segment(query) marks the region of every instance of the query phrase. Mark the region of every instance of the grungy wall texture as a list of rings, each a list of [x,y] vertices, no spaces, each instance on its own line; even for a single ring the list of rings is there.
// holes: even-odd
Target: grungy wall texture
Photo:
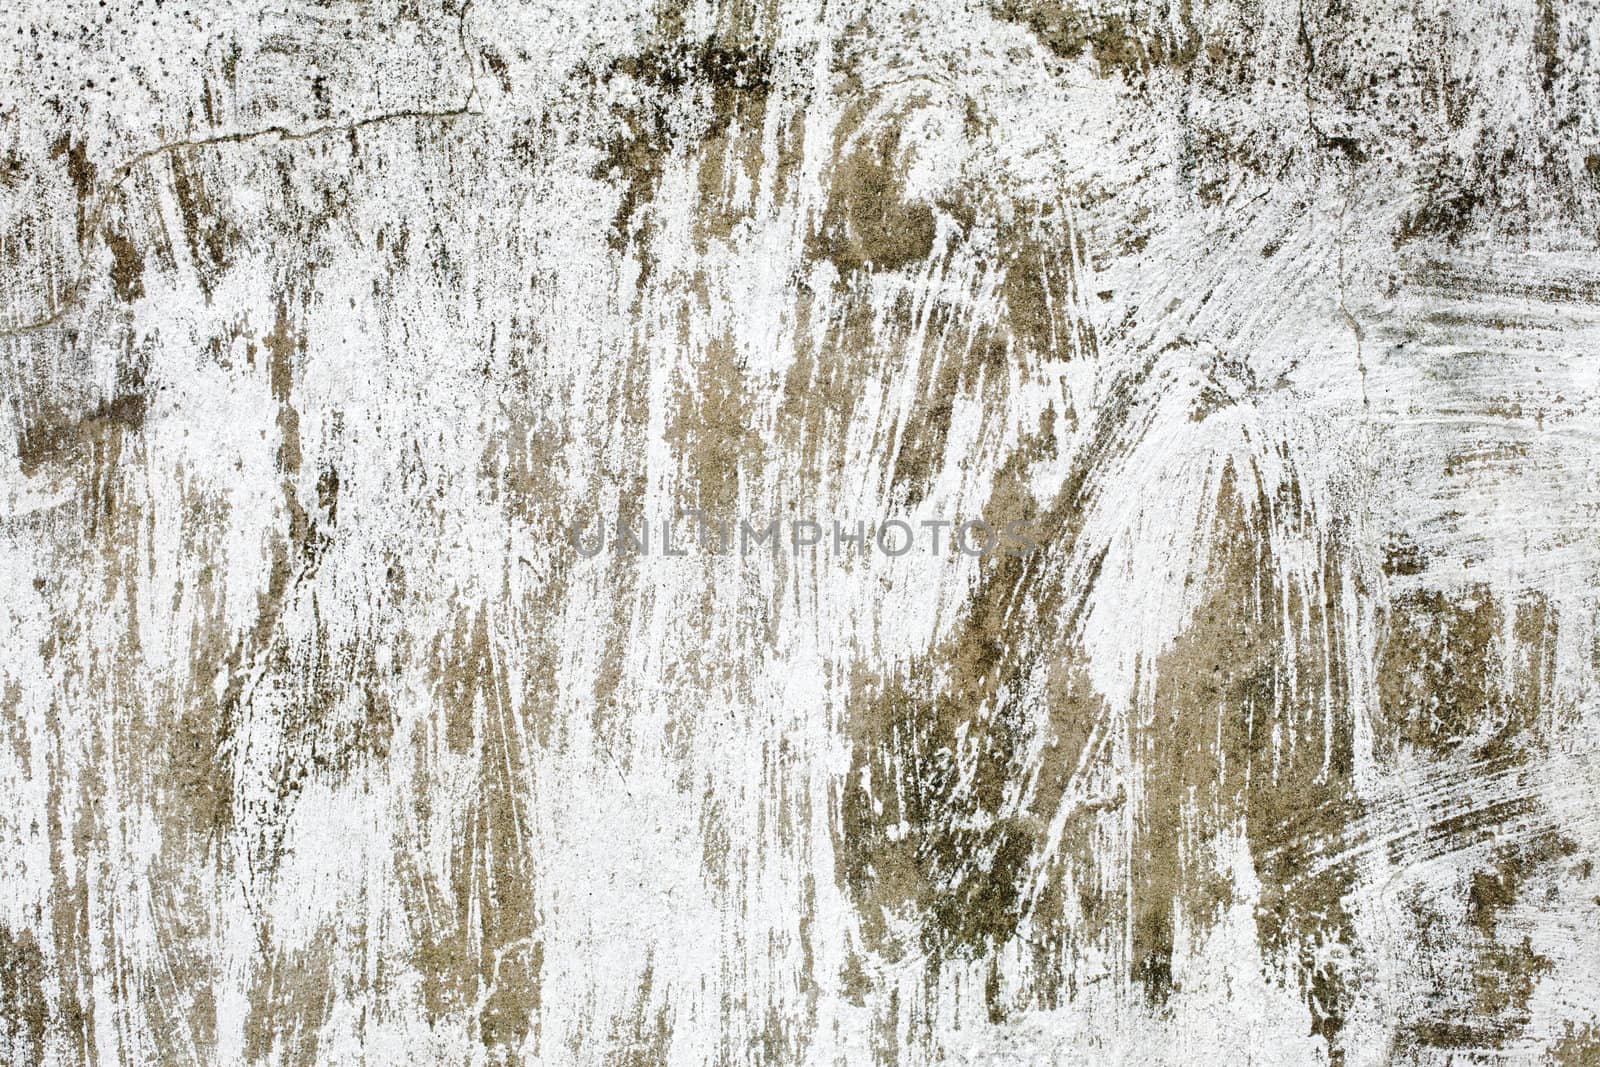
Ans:
[[[9,1065],[1600,1064],[1600,9],[1593,0],[727,0],[683,6],[604,0],[23,0],[0,16],[0,1062]]]

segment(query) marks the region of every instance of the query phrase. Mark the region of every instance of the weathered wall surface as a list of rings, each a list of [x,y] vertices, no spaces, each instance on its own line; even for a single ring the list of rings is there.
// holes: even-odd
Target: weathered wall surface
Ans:
[[[611,2],[68,2],[12,5],[0,22],[0,1062],[8,1064],[1600,1064],[1600,11],[1591,0],[1395,0],[634,4]],[[578,523],[660,524],[690,508],[712,521],[1015,521],[1040,532],[1034,553],[887,552],[835,545],[585,554],[566,535]]]

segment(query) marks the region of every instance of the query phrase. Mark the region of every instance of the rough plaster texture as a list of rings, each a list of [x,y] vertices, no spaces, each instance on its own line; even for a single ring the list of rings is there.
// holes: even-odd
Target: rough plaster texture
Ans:
[[[1600,10],[1592,0],[1209,0],[740,3],[27,0],[0,13],[0,1062],[11,1064],[1600,1064]],[[1040,531],[1032,553],[889,552],[847,544],[585,553],[574,526],[672,523],[688,508],[715,523],[991,521]]]

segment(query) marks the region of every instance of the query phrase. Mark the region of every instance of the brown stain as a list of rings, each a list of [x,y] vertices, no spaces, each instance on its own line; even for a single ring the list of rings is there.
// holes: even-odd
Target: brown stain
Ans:
[[[268,543],[271,564],[265,589],[258,594],[256,617],[248,632],[233,640],[222,622],[221,603],[214,604],[217,615],[198,624],[193,634],[188,693],[171,724],[157,731],[165,750],[168,778],[182,801],[172,815],[187,832],[216,841],[233,822],[234,773],[229,743],[241,721],[241,702],[249,697],[249,674],[258,657],[277,649],[281,669],[283,652],[277,631],[300,580],[307,572],[315,545],[306,511],[298,503],[293,481],[301,460],[297,414],[288,402],[292,381],[292,361],[304,342],[290,326],[287,298],[278,301],[274,326],[265,339],[270,392],[279,407],[278,422],[282,436],[277,458],[281,472],[289,530]],[[220,675],[228,679],[219,695],[213,681]],[[269,842],[264,860],[276,852]],[[281,820],[271,838],[281,836]],[[208,567],[201,575],[208,579],[214,574]]]
[[[94,199],[97,186],[98,169],[88,157],[86,142],[77,139],[64,132],[52,145],[50,153],[52,159],[64,158],[77,203],[76,208],[77,239],[81,244],[87,236],[86,229],[90,224],[94,214]]]
[[[114,296],[123,303],[131,302],[144,294],[143,280],[144,260],[138,249],[127,235],[119,231],[107,229],[105,238],[107,246],[112,254],[111,278]]]
[[[1494,1050],[1512,1046],[1529,1036],[1534,992],[1540,980],[1554,971],[1554,961],[1533,949],[1528,931],[1534,926],[1528,915],[1543,907],[1565,872],[1566,862],[1578,852],[1578,843],[1552,829],[1494,849],[1471,875],[1463,913],[1444,903],[1417,899],[1410,906],[1422,930],[1423,973],[1430,977],[1412,1017],[1402,1028],[1402,1043],[1411,1049]],[[1463,954],[1468,961],[1466,976],[1456,973],[1454,959]],[[1435,954],[1443,957],[1445,964],[1431,963]],[[1463,836],[1463,847],[1472,840]]]
[[[869,949],[891,962],[913,951],[967,956],[992,954],[1013,937],[1029,908],[1022,881],[1067,782],[1051,774],[1034,794],[1017,799],[1009,789],[1027,776],[1026,752],[1034,735],[1037,709],[1021,699],[1001,700],[1002,691],[1021,692],[1037,671],[1069,669],[1044,652],[1072,620],[1059,587],[1043,581],[1021,556],[998,555],[989,562],[952,636],[888,676],[856,673],[845,718],[853,752],[839,811],[835,845],[840,879],[858,906]],[[1043,448],[1025,447],[1015,453],[998,482],[991,504],[1033,520],[1037,509],[1025,487],[1025,472]],[[1056,744],[1072,737],[1072,714],[1097,715],[1093,699],[1079,691],[1078,697],[1055,704],[1049,726]],[[912,918],[921,929],[920,944],[902,944],[890,934],[885,919],[896,913]],[[1072,497],[1066,496],[1039,525],[1062,538],[1070,536]],[[1023,603],[1036,607],[1036,619],[1050,621],[1050,632],[1024,635],[1012,619]],[[1062,765],[1075,766],[1077,753],[1061,752]]]
[[[924,401],[907,417],[891,472],[891,491],[905,500],[907,507],[917,506],[944,467],[948,435],[958,396],[970,392],[982,368],[993,368],[995,354],[1004,367],[1005,350],[989,343],[988,335],[974,344],[972,357],[966,358],[961,332],[952,327],[956,312],[947,304],[939,304],[928,314],[928,340],[921,353],[916,374]]]
[[[74,466],[82,462],[84,456],[115,446],[121,434],[142,430],[146,409],[146,398],[137,392],[116,396],[101,403],[90,412],[76,417],[62,413],[45,413],[31,422],[18,439],[16,447],[19,464],[23,474],[30,477],[48,464]]]
[[[478,1042],[498,1056],[514,1055],[534,1032],[540,1003],[543,956],[528,795],[534,732],[527,721],[516,713],[491,633],[486,609],[460,613],[436,683],[444,713],[446,746],[455,753],[477,755],[479,784],[467,807],[465,828],[452,847],[449,885],[424,888],[432,876],[418,869],[404,876],[413,888],[404,895],[414,928],[413,964],[422,972],[424,1002],[432,1019],[481,1003],[473,1018]],[[429,809],[424,781],[417,802],[424,823]]]
[[[740,493],[741,469],[759,466],[762,441],[753,424],[753,406],[734,338],[723,336],[707,342],[693,365],[692,377],[679,394],[677,406],[664,435],[683,466],[683,497],[705,513],[709,521],[736,520],[736,504]]]
[[[26,766],[31,764],[33,746],[29,736],[28,721],[23,708],[24,689],[20,682],[9,678],[0,690],[0,718],[4,724],[4,737],[22,765]],[[42,580],[35,579],[36,589],[44,584]]]
[[[1440,753],[1469,745],[1478,758],[1498,758],[1513,754],[1533,740],[1554,677],[1553,613],[1547,601],[1537,594],[1513,605],[1501,604],[1487,587],[1475,586],[1454,594],[1427,589],[1400,595],[1391,611],[1378,662],[1378,695],[1390,740]],[[1511,633],[1506,634],[1508,610]]]
[[[213,200],[203,173],[193,165],[187,152],[175,151],[169,154],[174,194],[177,201],[184,236],[199,283],[208,297],[220,276],[232,264],[232,246],[241,238],[226,215]]]
[[[175,869],[206,854],[232,822],[233,776],[220,751],[226,739],[229,708],[243,696],[245,673],[254,642],[233,640],[226,621],[221,569],[209,558],[206,534],[216,535],[215,526],[197,518],[183,547],[201,560],[182,594],[191,602],[195,620],[188,635],[190,652],[186,685],[177,688],[166,703],[134,718],[133,728],[160,754],[153,807],[163,826],[163,844],[172,854]],[[226,671],[229,685],[219,698],[214,681]],[[185,504],[199,512],[201,502],[189,499]]]
[[[1215,505],[1212,557],[1196,579],[1206,591],[1189,627],[1154,665],[1154,697],[1132,729],[1132,763],[1139,775],[1127,899],[1098,888],[1106,861],[1094,845],[1134,798],[1094,785],[1104,758],[1094,736],[1106,709],[1062,639],[1095,578],[1071,593],[1019,563],[999,562],[987,571],[953,637],[888,677],[856,676],[847,719],[853,745],[835,841],[841,880],[858,907],[866,949],[889,962],[919,950],[936,960],[956,956],[988,958],[1024,928],[1041,978],[1014,989],[992,970],[984,995],[991,1018],[1071,999],[1074,990],[1059,978],[1090,945],[1121,956],[1125,931],[1133,946],[1124,973],[1158,1006],[1171,992],[1177,919],[1202,936],[1233,898],[1230,876],[1206,858],[1221,835],[1243,826],[1265,888],[1256,919],[1263,949],[1299,984],[1317,1032],[1341,1060],[1344,1017],[1353,996],[1347,973],[1317,957],[1317,946],[1330,936],[1353,950],[1353,922],[1342,903],[1357,875],[1345,862],[1309,878],[1303,870],[1313,857],[1334,850],[1360,812],[1351,776],[1351,722],[1343,714],[1344,644],[1330,607],[1274,565],[1265,514],[1305,537],[1311,527],[1292,482],[1277,497],[1245,507],[1243,480],[1230,467]],[[1028,464],[1050,457],[1055,438],[1049,417],[999,477],[989,508],[1034,524],[1062,549],[1076,541],[1089,472],[1122,447],[1136,408],[1099,423],[1054,502],[1040,509],[1025,489]],[[1029,774],[1025,755],[1043,729],[1049,760],[1032,791],[1017,792]],[[893,914],[912,919],[923,931],[918,944],[897,943],[883,919]],[[1045,854],[1045,829],[1064,802],[1070,811],[1058,852]],[[1315,636],[1305,642],[1277,619],[1280,603]],[[999,693],[1029,693],[1031,679],[1044,680],[1044,708]],[[1082,763],[1088,770],[1077,801],[1068,800],[1069,776]],[[1137,376],[1111,392],[1130,403]],[[1035,619],[1044,632],[1018,633],[1019,618]],[[1270,739],[1290,735],[1299,738],[1288,754]],[[1293,649],[1294,684],[1282,660]],[[1068,873],[1079,895],[1063,899]],[[1333,556],[1323,581],[1335,582]]]
[[[710,62],[702,61],[700,67],[709,69],[711,122],[695,152],[698,157],[697,183],[699,199],[692,213],[698,241],[703,249],[709,240],[731,240],[738,224],[752,216],[753,192],[758,187],[763,163],[762,143],[769,106],[775,97],[771,78],[771,57],[761,52],[724,50]],[[803,136],[801,127],[793,126],[779,135],[779,175],[796,166],[799,160],[798,138]]]
[[[1540,88],[1547,97],[1554,98],[1554,90],[1562,65],[1561,22],[1559,5],[1555,0],[1537,0],[1532,38],[1532,50],[1539,78]]]
[[[199,742],[189,730],[215,712],[215,700],[191,699],[186,688],[195,680],[181,669],[155,682],[149,672],[139,624],[151,517],[141,469],[147,457],[139,440],[115,423],[113,432],[94,435],[88,446],[53,458],[87,483],[75,511],[79,529],[57,540],[56,551],[78,551],[98,568],[101,582],[59,581],[46,586],[53,610],[75,616],[103,612],[118,622],[89,647],[62,616],[53,629],[69,639],[55,648],[60,668],[98,713],[50,745],[52,812],[49,824],[52,887],[46,928],[51,932],[52,1022],[48,1039],[53,1050],[75,1062],[94,1062],[98,1054],[95,1025],[98,976],[92,973],[95,952],[119,952],[124,934],[96,887],[122,854],[126,819],[135,818],[156,831],[145,884],[149,943],[160,967],[130,960],[110,998],[113,1005],[133,1000],[145,1005],[154,1061],[185,1062],[211,1054],[216,1036],[214,931],[206,878],[222,860],[210,807],[231,799],[199,786],[187,773],[198,763],[209,764],[217,757],[210,736]],[[186,498],[179,503],[189,547],[205,555]],[[72,711],[53,708],[48,721],[71,723]],[[137,374],[123,373],[124,385],[137,385]],[[202,690],[210,694],[213,674],[207,674]],[[218,635],[227,632],[219,620],[211,620]],[[206,606],[201,604],[195,618],[205,620]]]
[[[933,204],[906,196],[905,169],[910,162],[898,123],[888,121],[880,127],[866,127],[864,106],[858,102],[842,122],[836,134],[834,163],[827,178],[828,196],[820,219],[807,240],[807,258],[829,260],[845,280],[859,271],[897,271],[926,260],[933,250],[937,229]]]
[[[129,710],[139,706],[141,695],[132,680],[142,661],[137,630],[131,619],[117,618],[89,644],[87,620],[111,605],[137,615],[138,533],[143,525],[137,493],[126,470],[144,458],[135,444],[124,450],[126,422],[142,419],[142,399],[134,405],[106,405],[31,455],[80,483],[77,498],[63,506],[49,529],[48,552],[52,572],[33,581],[51,623],[39,650],[49,673],[73,687],[70,697],[57,690],[39,705],[38,732],[10,755],[13,760],[32,749],[33,767],[44,769],[38,783],[49,799],[31,823],[21,827],[24,838],[48,849],[48,889],[38,904],[28,906],[29,930],[0,928],[0,1015],[13,1041],[7,1050],[21,1063],[39,1063],[55,1056],[74,1063],[95,1061],[97,953],[111,935],[98,888],[106,877],[108,847],[119,830],[113,814],[140,799],[141,793],[111,788],[147,777],[147,766],[123,778],[126,766],[112,773],[112,754],[133,739],[121,733]],[[165,991],[168,1003],[188,1008],[192,988],[168,976]],[[147,968],[129,968],[125,976],[129,990],[148,990]],[[44,997],[43,1056],[30,1021],[39,1008],[38,993]],[[12,711],[26,689],[7,685],[3,703]],[[140,385],[124,373],[121,385]]]
[[[339,992],[335,980],[339,945],[325,934],[306,949],[276,952],[268,963],[254,971],[244,1023],[245,1051],[251,1062],[280,1064],[284,1067],[315,1067],[323,1061],[319,1047],[320,1031],[327,1021]]]
[[[531,406],[514,408],[486,445],[478,473],[486,490],[498,501],[511,521],[545,533],[558,530],[565,537],[573,524],[590,517],[569,514],[563,506],[564,494],[560,477],[567,453],[573,442],[570,428],[551,418],[543,408]],[[510,387],[523,391],[532,391],[538,383],[521,379],[520,374]]]
[[[898,504],[913,508],[923,499],[947,465],[946,445],[956,408],[964,399],[1002,405],[1013,374],[1031,375],[1049,360],[1079,357],[1094,352],[1093,330],[1075,311],[1076,274],[1070,257],[1055,248],[1066,237],[1063,216],[1051,206],[1023,205],[1003,216],[973,206],[971,190],[940,203],[941,216],[950,220],[953,258],[996,245],[1001,274],[997,299],[985,298],[979,278],[964,292],[933,291],[910,277],[892,288],[887,305],[880,309],[865,293],[863,272],[843,280],[833,293],[817,293],[801,283],[795,298],[795,358],[787,371],[776,426],[779,441],[797,457],[802,475],[813,480],[841,474],[848,428],[864,415],[858,409],[869,380],[910,373],[917,401],[899,424],[898,437],[880,437],[881,451],[892,459],[888,472],[891,494]],[[807,256],[828,249],[811,235]],[[827,321],[814,321],[819,309],[829,309]]]
[[[1378,657],[1378,689],[1385,746],[1407,747],[1431,760],[1465,756],[1487,767],[1512,768],[1542,756],[1552,727],[1556,614],[1543,594],[1524,594],[1507,601],[1482,584],[1449,591],[1426,589],[1401,594],[1392,603]],[[1519,906],[1537,907],[1531,895],[1555,890],[1551,880],[1577,850],[1576,842],[1552,830],[1496,849],[1471,872],[1463,913],[1420,897],[1410,905],[1428,955],[1465,952],[1472,962],[1470,980],[1465,985],[1431,967],[1422,1003],[1402,1029],[1401,1044],[1412,1049],[1489,1050],[1504,1048],[1523,1038],[1532,1019],[1532,996],[1541,978],[1552,972],[1553,962],[1532,948],[1525,921],[1513,917]],[[1523,798],[1444,821],[1434,828],[1440,849],[1469,848],[1505,819],[1532,810],[1529,798]]]
[[[669,1062],[671,1030],[668,1003],[654,1004],[655,980],[653,964],[647,963],[640,975],[629,1005],[612,1020],[608,1028],[606,1062],[625,1067],[652,1067]]]
[[[758,47],[715,34],[700,40],[689,40],[669,8],[657,29],[657,42],[635,54],[619,58],[596,76],[601,85],[623,80],[643,89],[641,101],[618,109],[616,117],[623,130],[602,142],[602,158],[592,176],[614,183],[621,190],[609,240],[618,253],[635,244],[647,245],[648,221],[642,212],[654,195],[670,156],[677,150],[699,152],[701,185],[713,210],[701,213],[701,226],[708,232],[726,232],[732,224],[720,192],[730,151],[748,171],[759,158],[760,121],[770,88],[770,56]],[[675,136],[669,118],[668,103],[686,96],[699,102],[708,116],[708,125],[689,142]]]
[[[883,362],[882,346],[877,342],[872,309],[867,301],[850,301],[835,320],[818,322],[817,317],[827,305],[825,297],[802,285],[795,298],[796,354],[785,377],[777,425],[779,442],[790,454],[800,476],[814,481],[843,472],[843,445],[867,380]]]
[[[437,653],[442,661],[437,684],[439,697],[443,706],[445,730],[444,739],[450,750],[458,755],[474,749],[481,729],[476,701],[500,683],[494,673],[486,613],[481,609],[472,616],[458,614],[450,638],[450,650]]]
[[[267,356],[268,382],[272,398],[278,405],[277,421],[281,434],[280,450],[277,461],[285,476],[285,492],[289,496],[288,505],[292,514],[301,511],[293,497],[292,476],[299,471],[302,459],[299,431],[299,414],[291,402],[296,367],[304,355],[306,341],[304,335],[295,329],[292,321],[288,296],[280,296],[276,303],[273,325],[261,342]],[[297,532],[303,523],[303,514],[294,519]],[[300,540],[293,532],[290,540]]]
[[[1202,49],[1188,16],[1188,4],[1184,5],[1186,28],[1191,31],[1180,40],[1153,18],[1143,25],[1139,19],[1112,9],[1108,11],[1056,0],[1001,0],[993,10],[998,18],[1026,26],[1053,53],[1065,60],[1077,60],[1086,54],[1092,59],[1102,77],[1121,75],[1134,82],[1156,66],[1184,67],[1193,62]]]
[[[51,1021],[51,1010],[45,991],[48,973],[43,953],[32,931],[26,928],[16,931],[8,927],[0,927],[0,1050],[7,1050],[17,1063],[44,1064],[45,1035]]]
[[[874,115],[875,101],[849,59],[835,61],[845,85],[855,96],[834,132],[826,175],[827,199],[810,218],[803,251],[804,262],[830,261],[839,277],[831,292],[816,292],[803,274],[796,282],[792,301],[795,357],[786,373],[776,427],[778,440],[798,464],[798,474],[812,482],[841,474],[848,427],[859,417],[858,406],[869,380],[891,374],[905,360],[921,397],[902,429],[897,449],[885,439],[881,449],[895,458],[890,475],[895,494],[911,505],[920,500],[941,464],[955,401],[987,371],[992,389],[1008,358],[1004,330],[970,293],[954,297],[927,293],[909,268],[933,256],[942,217],[961,241],[974,228],[973,205],[957,193],[936,203],[906,197],[904,168],[911,162],[911,150],[900,143],[903,114]],[[780,141],[776,191],[781,197],[800,162],[798,138]],[[904,276],[891,284],[887,311],[879,322],[874,300],[868,297],[872,277],[897,270]],[[919,321],[914,304],[927,298],[926,322]],[[906,360],[906,353],[920,329],[924,338]]]
[[[1135,731],[1135,757],[1143,783],[1131,881],[1134,888],[1133,975],[1157,1003],[1172,989],[1173,921],[1180,913],[1194,936],[1203,937],[1234,898],[1231,877],[1208,860],[1222,835],[1242,824],[1262,887],[1255,920],[1262,950],[1296,981],[1312,1018],[1312,1031],[1327,1042],[1332,1063],[1344,1061],[1343,1022],[1353,995],[1350,975],[1316,957],[1319,942],[1336,941],[1357,959],[1353,917],[1342,903],[1357,881],[1353,865],[1337,863],[1315,877],[1304,874],[1318,855],[1336,849],[1361,809],[1355,789],[1342,637],[1328,601],[1311,596],[1305,585],[1277,569],[1263,515],[1305,535],[1310,526],[1292,482],[1275,499],[1245,497],[1258,482],[1227,464],[1212,519],[1215,538],[1204,578],[1206,593],[1196,606],[1189,625],[1157,662],[1151,714]],[[1322,578],[1330,588],[1337,579],[1332,557]]]
[[[204,837],[218,836],[232,821],[232,776],[218,759],[219,737],[222,727],[219,709],[201,705],[181,710],[176,721],[165,731],[168,765],[168,784],[182,803],[175,815],[188,831]]]
[[[270,565],[264,588],[258,593],[255,617],[241,634],[226,622],[220,562],[213,557],[221,517],[199,499],[187,498],[186,547],[197,560],[192,586],[181,593],[194,600],[189,667],[183,683],[160,705],[133,717],[134,736],[155,753],[156,772],[148,788],[152,810],[163,832],[157,865],[166,892],[155,912],[171,971],[179,983],[184,1025],[171,1031],[173,1058],[215,1042],[216,1010],[209,991],[217,976],[210,953],[211,921],[197,872],[210,864],[239,863],[248,884],[270,878],[280,862],[290,819],[307,778],[317,773],[337,778],[387,748],[390,716],[380,690],[367,689],[363,699],[351,699],[343,672],[331,669],[330,637],[317,626],[309,650],[296,646],[281,628],[338,520],[338,475],[327,468],[318,479],[316,504],[309,508],[299,505],[294,476],[301,462],[297,418],[290,403],[295,358],[305,344],[291,325],[286,298],[279,301],[274,325],[264,340],[268,391],[278,406],[280,437],[277,459],[284,487],[286,529],[267,543]],[[242,827],[237,822],[235,739],[248,714],[275,715],[288,743],[268,756],[273,785],[272,796],[249,807]],[[270,934],[257,917],[257,936],[265,941]],[[249,359],[253,367],[259,349],[251,343]]]
[[[1551,1046],[1546,1057],[1552,1067],[1594,1067],[1600,1063],[1600,1024],[1590,1023],[1579,1026],[1568,1020],[1565,1025],[1564,1031]]]
[[[46,1036],[58,1039],[83,1062],[94,1062],[96,1013],[92,951],[95,934],[90,889],[90,844],[106,839],[95,810],[94,795],[104,793],[104,783],[93,762],[77,775],[76,784],[67,776],[61,751],[50,754],[50,792],[60,802],[49,805],[45,830],[48,842],[51,883],[48,903],[49,955],[57,992]]]
[[[364,773],[380,771],[392,751],[396,712],[388,679],[381,674],[371,640],[350,641],[328,631],[314,611],[312,620],[300,635],[274,634],[256,659],[260,673],[251,698],[270,711],[284,743],[266,757],[273,789],[270,804],[255,807],[249,826],[250,866],[256,877],[268,875],[279,866],[291,817],[308,785],[319,781],[336,789],[360,782]],[[404,655],[412,647],[403,633],[395,637],[395,651]],[[396,605],[379,602],[373,605],[376,612],[393,613]]]
[[[1069,232],[1063,224],[1065,208],[1052,205],[1030,205],[1017,209],[1017,216],[1000,228],[1002,247],[1006,249],[1006,274],[1002,289],[1005,312],[1004,321],[1017,345],[1039,358],[1076,358],[1094,351],[1093,333],[1085,319],[1073,312],[1080,283],[1075,262],[1086,254],[1081,235]]]
[[[1452,242],[1458,241],[1473,228],[1485,204],[1485,197],[1482,191],[1470,184],[1468,176],[1447,172],[1430,177],[1421,187],[1422,201],[1402,217],[1397,225],[1393,243],[1396,248],[1412,242],[1437,237]]]
[[[892,963],[918,948],[933,957],[986,955],[997,950],[1036,909],[1022,894],[1022,880],[1070,783],[1063,773],[1046,776],[1036,792],[1020,800],[1007,794],[1008,784],[1025,778],[1023,756],[1037,729],[1047,729],[1055,767],[1074,768],[1104,705],[1088,690],[1067,640],[1099,570],[1095,559],[1082,587],[1068,590],[1042,566],[1028,566],[1018,557],[1000,556],[987,565],[952,636],[892,675],[854,674],[845,720],[853,755],[834,822],[837,875],[860,912],[866,949]],[[1026,487],[1031,465],[1051,455],[1043,435],[1024,440],[999,473],[989,506],[1031,521],[1048,553],[1071,551],[1082,526],[1093,469],[1117,453],[1146,371],[1124,376],[1108,392],[1107,415],[1072,459],[1067,477],[1049,507],[1039,507]],[[1025,693],[1030,679],[1047,678],[1045,715],[1022,699],[997,700],[999,692]],[[889,935],[886,918],[893,913],[913,919],[921,944],[908,945]],[[891,989],[887,1002],[878,998],[879,1019],[892,1035],[900,1001]],[[1105,797],[1086,806],[1087,844],[1097,814],[1122,802]],[[1111,923],[1110,909],[1091,899],[1085,908]],[[1059,928],[1043,936],[1065,950]],[[1006,619],[1036,619],[1027,631]],[[1047,887],[1041,901],[1056,900]]]
[[[904,338],[923,330],[927,336],[917,367],[919,392],[925,399],[908,415],[891,474],[891,490],[910,507],[920,503],[946,465],[946,443],[958,398],[983,399],[997,406],[1004,402],[1014,369],[1027,376],[1048,361],[1081,357],[1096,350],[1092,329],[1076,312],[1077,274],[1061,212],[1052,206],[1018,205],[1008,219],[994,219],[973,210],[964,223],[969,231],[981,225],[993,231],[1004,273],[996,306],[984,307],[973,293],[968,307],[948,300],[933,301],[922,322],[913,324],[908,313],[891,317],[891,347],[903,347]],[[1054,433],[1048,430],[1023,443],[1024,450],[1047,441],[1053,449]],[[1011,472],[1002,470],[1002,484]]]
[[[13,149],[8,149],[0,158],[0,185],[9,190],[15,190],[22,183],[25,173],[25,163],[23,157]]]

